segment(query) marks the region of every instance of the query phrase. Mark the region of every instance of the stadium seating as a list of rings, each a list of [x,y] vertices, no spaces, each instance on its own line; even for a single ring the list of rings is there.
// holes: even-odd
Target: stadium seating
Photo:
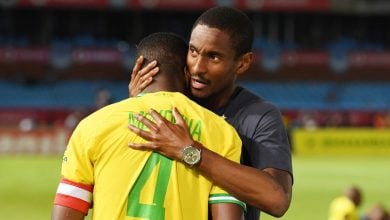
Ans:
[[[257,82],[244,82],[243,85],[249,89],[274,103],[281,109],[299,109],[340,110],[356,109],[365,110],[378,110],[390,108],[390,83],[375,83],[353,82],[344,83],[326,82],[281,82],[275,83],[269,82],[265,83]]]
[[[0,95],[1,97],[0,108],[47,108],[51,109],[64,108],[70,109],[75,108],[93,108],[95,100],[95,93],[101,88],[107,88],[112,94],[116,101],[128,96],[127,86],[127,82],[88,81],[66,81],[47,84],[40,84],[28,85],[7,81],[0,81]]]
[[[240,84],[257,94],[272,102],[283,110],[300,109],[339,110],[351,109],[370,110],[390,109],[390,83],[376,83],[350,82],[346,83],[324,82],[311,81],[309,82],[252,82],[242,81]],[[77,80],[61,81],[43,84],[32,84],[32,85],[2,80],[0,83],[0,94],[1,98],[0,107],[25,107],[29,108],[33,107],[48,108],[76,108],[80,107],[89,108],[93,107],[95,100],[96,91],[101,88],[105,88],[110,91],[115,101],[117,101],[127,97],[128,93],[127,88],[127,82],[117,81],[85,81]]]

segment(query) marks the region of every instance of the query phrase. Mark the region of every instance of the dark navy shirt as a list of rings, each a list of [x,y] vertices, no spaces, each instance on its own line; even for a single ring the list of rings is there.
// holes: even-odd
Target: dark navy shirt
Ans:
[[[237,87],[232,96],[226,105],[216,111],[217,114],[225,116],[227,121],[237,130],[242,140],[243,146],[241,158],[241,164],[260,169],[269,168],[275,168],[287,171],[292,175],[292,167],[290,146],[285,128],[282,119],[280,111],[275,106],[245,89],[241,87]],[[248,205],[248,209],[245,215],[245,220],[258,220],[260,212],[255,208]]]

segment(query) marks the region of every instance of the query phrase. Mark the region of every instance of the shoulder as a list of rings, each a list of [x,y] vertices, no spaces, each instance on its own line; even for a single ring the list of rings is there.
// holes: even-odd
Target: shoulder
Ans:
[[[250,108],[251,107],[261,107],[262,109],[269,110],[276,110],[278,111],[277,107],[271,102],[267,100],[262,97],[257,95],[250,91],[244,88],[243,88],[241,93],[241,97],[239,98],[246,100],[248,103]]]
[[[180,93],[179,92],[176,96],[180,102],[179,101],[180,106],[177,106],[180,112],[183,116],[191,118],[195,118],[201,121],[203,125],[209,129],[208,132],[211,135],[217,135],[219,136],[239,138],[238,134],[233,126],[226,121],[224,117],[219,115],[208,109],[200,105],[186,96]],[[218,132],[222,130],[224,132]]]
[[[80,121],[79,126],[78,124],[79,129],[86,129],[90,132],[105,127],[105,125],[111,124],[111,122],[115,122],[110,119],[114,113],[119,112],[128,101],[130,99],[126,99],[119,102],[114,103],[106,106],[93,112]]]
[[[118,104],[116,103],[115,103],[103,107],[91,113],[81,121],[84,123],[90,123],[97,120],[102,118],[106,115],[110,113],[114,107]]]
[[[241,136],[252,137],[252,138],[265,135],[265,133],[273,133],[283,134],[285,131],[284,125],[281,113],[277,107],[273,104],[245,89],[242,89],[229,104],[225,113],[227,116],[227,120],[236,128],[238,132]]]
[[[344,196],[340,196],[342,197],[338,197],[332,201],[332,205],[335,207],[340,207],[341,209],[341,207],[345,209],[353,208],[354,206],[353,202],[351,200]]]
[[[229,110],[237,115],[235,116],[251,116],[260,119],[265,116],[280,117],[280,110],[272,103],[266,100],[262,97],[257,95],[250,91],[244,88],[240,87],[240,91],[233,99],[229,104]]]

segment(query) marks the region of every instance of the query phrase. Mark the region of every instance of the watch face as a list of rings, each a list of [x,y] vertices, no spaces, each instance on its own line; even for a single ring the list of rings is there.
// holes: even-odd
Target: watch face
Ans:
[[[197,149],[197,148],[190,146],[189,146],[185,148],[184,147],[182,157],[183,155],[183,161],[187,164],[191,166],[197,164],[200,160],[200,150]]]

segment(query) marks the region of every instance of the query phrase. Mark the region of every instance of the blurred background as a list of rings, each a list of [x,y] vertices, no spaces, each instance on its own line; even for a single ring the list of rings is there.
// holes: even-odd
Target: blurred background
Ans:
[[[353,185],[358,186],[362,191],[363,199],[358,214],[363,218],[371,207],[378,204],[390,209],[390,1],[384,0],[158,0],[0,0],[0,219],[48,219],[60,173],[61,157],[69,136],[79,120],[100,107],[128,97],[127,86],[134,60],[134,45],[143,37],[158,30],[174,32],[188,39],[193,22],[205,9],[218,5],[237,7],[247,13],[254,23],[255,31],[254,53],[255,61],[250,71],[239,80],[240,84],[272,102],[281,110],[288,129],[293,152],[294,179],[294,195],[290,210],[282,219],[327,219],[330,201],[343,193],[344,188]],[[273,219],[266,215],[261,219]]]

